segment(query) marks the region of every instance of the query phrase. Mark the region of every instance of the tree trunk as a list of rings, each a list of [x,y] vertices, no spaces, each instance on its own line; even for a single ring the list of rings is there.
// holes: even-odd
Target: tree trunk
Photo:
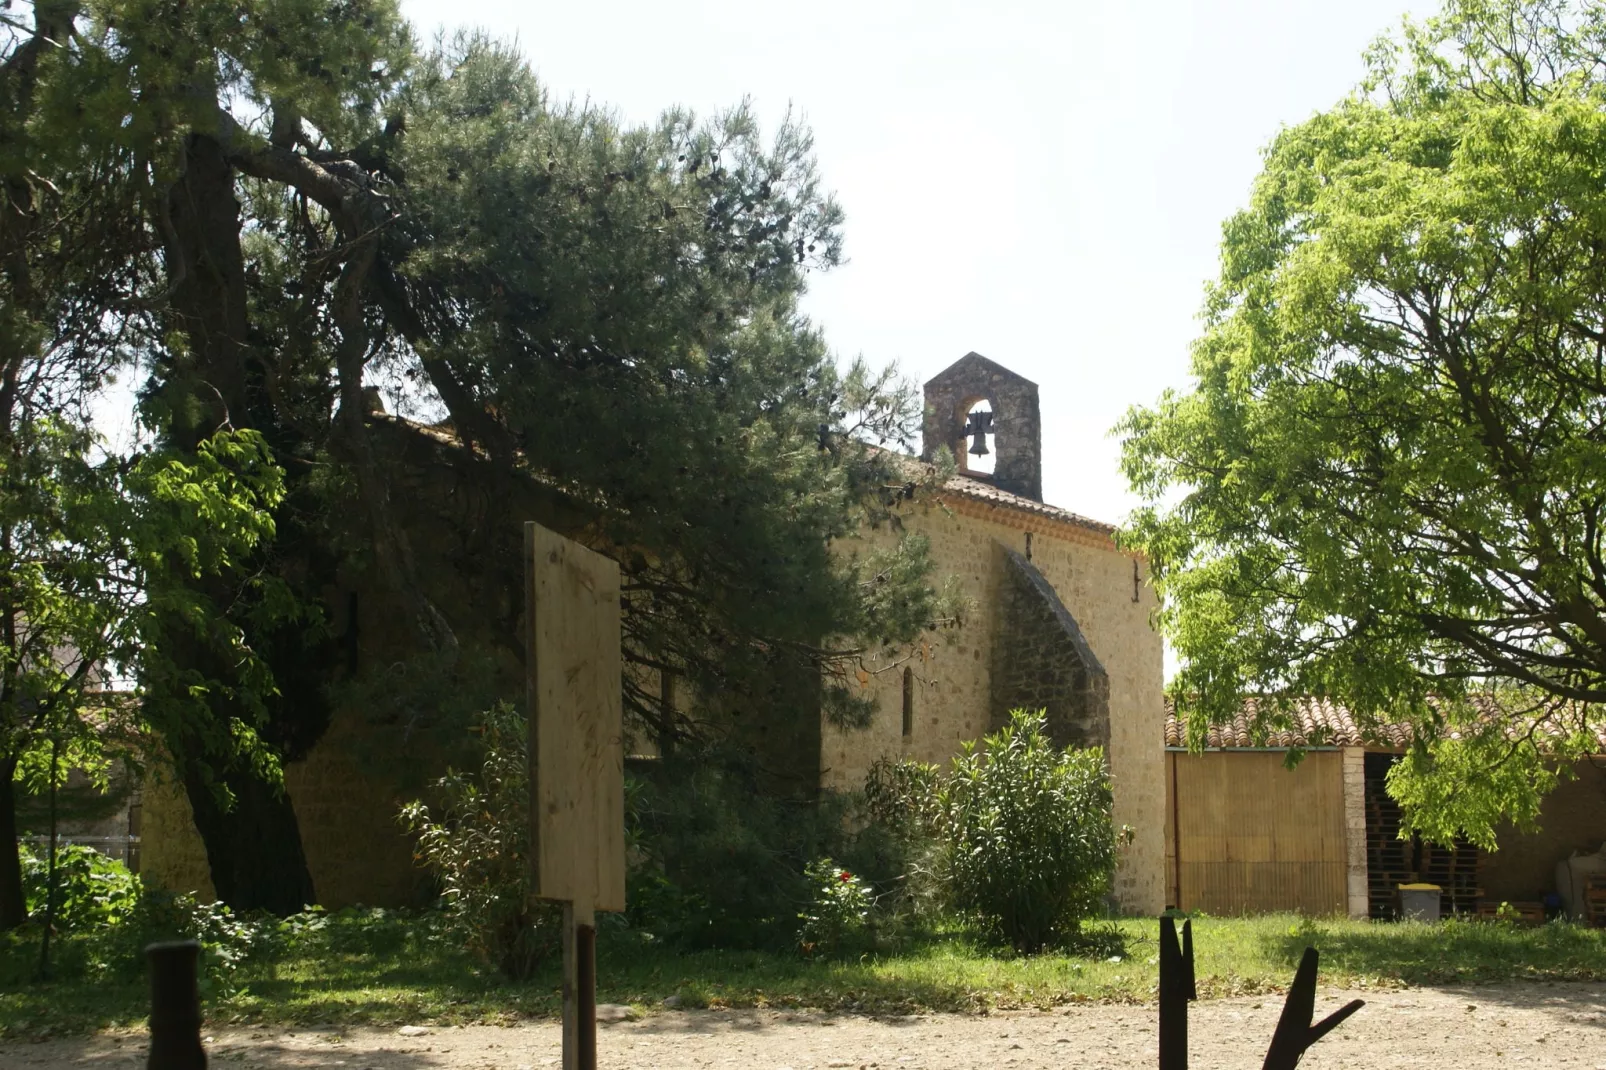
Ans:
[[[26,908],[21,877],[19,832],[17,825],[16,801],[14,779],[17,762],[12,758],[0,762],[0,932],[15,929],[26,920]]]
[[[240,205],[235,194],[235,175],[214,138],[193,134],[186,141],[184,176],[174,185],[168,198],[167,274],[175,283],[172,298],[173,323],[183,331],[189,342],[188,366],[169,368],[165,387],[189,395],[189,404],[176,403],[172,431],[176,444],[188,452],[222,426],[249,427],[246,392],[249,313],[244,257],[240,242]]]
[[[317,900],[301,841],[298,823],[289,797],[248,771],[230,771],[220,778],[234,795],[233,805],[225,811],[212,785],[205,782],[192,762],[187,764],[183,777],[196,828],[204,844],[216,896],[236,911],[264,910],[282,917],[297,913]]]
[[[273,439],[271,401],[263,395],[251,350],[248,294],[235,173],[216,138],[192,133],[185,145],[185,172],[167,197],[167,271],[172,284],[172,322],[190,342],[185,362],[165,370],[163,388],[176,393],[171,439],[182,449],[190,450],[221,427],[256,428]],[[236,910],[265,910],[284,916],[315,902],[314,890],[290,797],[246,768],[230,767],[226,755],[185,754],[182,746],[174,746],[218,898]],[[270,703],[269,723],[257,726],[263,738],[288,758],[305,752],[327,726],[327,716],[303,717],[308,707],[288,697],[303,689],[297,655],[292,643],[281,657],[267,656],[285,700]],[[225,768],[221,780],[235,798],[226,811],[199,770],[202,759]],[[190,666],[208,675],[228,673],[226,666],[208,664],[208,652],[195,649]],[[297,557],[297,548],[286,546],[286,533],[296,526],[293,518],[281,515],[277,554]],[[252,643],[260,649],[273,648],[278,637],[260,628],[253,629]],[[209,599],[220,613],[233,595],[226,590],[207,590]],[[215,713],[222,720],[235,711],[223,707]]]

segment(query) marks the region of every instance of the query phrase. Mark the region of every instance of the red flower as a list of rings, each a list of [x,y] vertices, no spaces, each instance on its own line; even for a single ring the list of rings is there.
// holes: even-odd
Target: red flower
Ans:
[[[840,881],[846,882],[850,880],[852,876],[850,872],[844,871],[841,872]]]

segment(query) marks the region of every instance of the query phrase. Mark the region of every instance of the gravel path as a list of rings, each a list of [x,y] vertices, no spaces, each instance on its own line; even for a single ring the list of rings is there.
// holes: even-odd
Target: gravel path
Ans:
[[[937,1015],[895,1019],[764,1011],[667,1012],[599,1028],[600,1065],[605,1068],[808,1070],[843,1067],[888,1070],[1152,1068],[1156,1061],[1156,1010],[1151,1007],[1077,1005],[1052,1013],[998,1013],[982,1016]],[[1318,997],[1318,1017],[1352,997],[1366,998],[1368,1006],[1317,1045],[1301,1064],[1302,1070],[1397,1070],[1403,1068],[1519,1067],[1606,1070],[1606,984],[1534,984],[1354,993],[1331,991]],[[414,1037],[377,1029],[219,1031],[209,1043],[210,1063],[217,1070],[340,1067],[350,1070],[544,1070],[559,1064],[559,1027],[553,1022],[509,1026],[442,1027]],[[1194,1004],[1190,1014],[1192,1068],[1258,1068],[1280,1011],[1281,998],[1243,997]],[[10,1070],[67,1070],[71,1068],[144,1068],[144,1035],[125,1032],[78,1039],[0,1044],[0,1065]]]

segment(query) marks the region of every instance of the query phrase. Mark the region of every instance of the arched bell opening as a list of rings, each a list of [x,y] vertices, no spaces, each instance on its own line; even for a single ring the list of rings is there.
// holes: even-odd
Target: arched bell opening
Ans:
[[[995,411],[991,400],[985,397],[968,399],[962,407],[962,422],[964,437],[960,450],[956,458],[962,471],[970,475],[993,476],[997,460],[997,444],[995,426]]]

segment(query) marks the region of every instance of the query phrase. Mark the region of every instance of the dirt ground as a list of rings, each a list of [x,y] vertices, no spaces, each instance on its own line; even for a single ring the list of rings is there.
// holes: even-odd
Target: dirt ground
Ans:
[[[941,1070],[992,1068],[1152,1068],[1157,1060],[1155,1007],[1079,1005],[1051,1013],[997,1013],[985,1016],[936,1015],[894,1019],[763,1011],[670,1011],[599,1027],[599,1066],[612,1070],[699,1068]],[[1312,1049],[1300,1066],[1314,1070],[1365,1070],[1510,1066],[1606,1070],[1606,985],[1555,984],[1352,993],[1331,990],[1318,997],[1318,1018],[1350,998],[1366,998],[1367,1006]],[[208,1041],[210,1064],[219,1070],[342,1067],[351,1070],[539,1070],[559,1064],[559,1026],[539,1021],[508,1027],[440,1027],[412,1037],[381,1029],[217,1031]],[[1259,1067],[1280,1010],[1281,998],[1250,997],[1195,1003],[1190,1012],[1190,1065],[1198,1069]],[[0,1043],[0,1067],[34,1070],[145,1067],[144,1034],[122,1033],[75,1039]]]

